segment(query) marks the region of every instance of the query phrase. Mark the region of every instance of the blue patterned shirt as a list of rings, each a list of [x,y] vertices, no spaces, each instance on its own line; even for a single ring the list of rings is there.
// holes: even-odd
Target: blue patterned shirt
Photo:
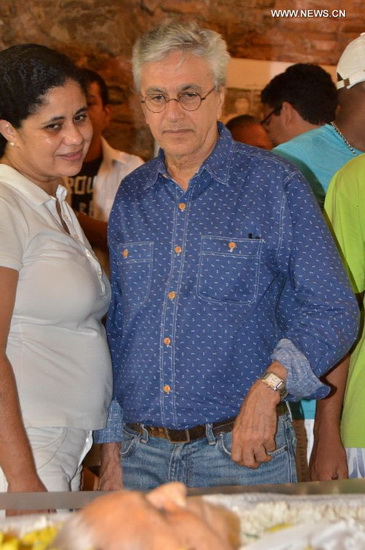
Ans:
[[[121,420],[179,429],[230,418],[236,415],[249,388],[274,360],[278,360],[287,368],[289,399],[298,400],[303,397],[323,398],[330,390],[317,379],[344,355],[355,339],[358,325],[357,306],[331,237],[308,184],[295,168],[269,152],[234,142],[229,132],[219,123],[220,137],[213,151],[192,179],[186,192],[167,174],[163,153],[126,177],[118,192],[109,221],[109,241],[111,257],[112,301],[107,325],[114,369],[114,397],[108,427],[96,436],[98,441],[120,441]]]

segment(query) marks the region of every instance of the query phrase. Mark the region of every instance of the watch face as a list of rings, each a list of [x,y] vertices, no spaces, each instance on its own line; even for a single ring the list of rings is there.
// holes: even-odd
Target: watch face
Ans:
[[[277,376],[272,372],[270,372],[268,376],[266,378],[266,382],[268,382],[272,388],[276,389],[280,388],[283,384],[283,380]]]
[[[275,374],[271,372],[267,372],[261,377],[261,381],[274,391],[278,391],[280,395],[281,400],[285,398],[287,395],[287,393],[285,381]]]
[[[275,390],[281,389],[280,388],[284,385],[284,381],[273,373],[266,373],[263,378],[266,383],[272,388]]]

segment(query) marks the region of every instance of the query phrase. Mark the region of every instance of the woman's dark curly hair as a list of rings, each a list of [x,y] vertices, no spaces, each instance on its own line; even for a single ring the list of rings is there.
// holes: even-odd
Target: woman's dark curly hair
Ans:
[[[85,93],[86,87],[81,70],[65,55],[42,45],[34,44],[23,44],[10,47],[0,52],[0,118],[9,122],[16,128],[20,128],[23,122],[29,115],[34,114],[44,101],[44,97],[50,89],[64,85],[67,80],[72,80],[78,83]],[[4,153],[7,141],[0,133],[0,157]]]

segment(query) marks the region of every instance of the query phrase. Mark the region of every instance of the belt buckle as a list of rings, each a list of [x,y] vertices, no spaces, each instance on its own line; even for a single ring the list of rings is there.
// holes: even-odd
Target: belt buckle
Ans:
[[[189,431],[188,429],[180,430],[173,430],[166,428],[165,429],[165,433],[169,442],[174,444],[179,443],[187,443],[191,441]],[[177,440],[172,437],[174,436],[170,436],[170,433],[176,431],[185,432],[186,437],[184,440],[180,439]]]

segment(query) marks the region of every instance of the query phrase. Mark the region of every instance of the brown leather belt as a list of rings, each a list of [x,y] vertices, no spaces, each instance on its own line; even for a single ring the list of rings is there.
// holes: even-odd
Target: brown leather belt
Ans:
[[[149,426],[139,423],[134,423],[128,424],[127,422],[126,426],[131,429],[140,433],[143,433],[145,429],[151,437],[163,438],[166,439],[172,443],[185,443],[199,439],[206,436],[206,424],[200,425],[190,428],[178,430],[161,427]],[[235,418],[232,418],[225,421],[217,422],[212,424],[212,430],[215,435],[219,435],[226,432],[232,431],[234,424]]]
[[[127,423],[126,427],[140,433],[144,433],[145,429],[151,437],[167,439],[170,443],[185,443],[199,439],[206,436],[206,424],[196,426],[191,428],[183,429],[179,430],[145,425],[141,423]],[[235,418],[231,418],[224,421],[216,422],[212,424],[212,431],[214,435],[219,436],[220,434],[232,431],[234,426]],[[278,416],[285,414],[288,410],[285,403],[281,402],[277,407],[277,412]]]

